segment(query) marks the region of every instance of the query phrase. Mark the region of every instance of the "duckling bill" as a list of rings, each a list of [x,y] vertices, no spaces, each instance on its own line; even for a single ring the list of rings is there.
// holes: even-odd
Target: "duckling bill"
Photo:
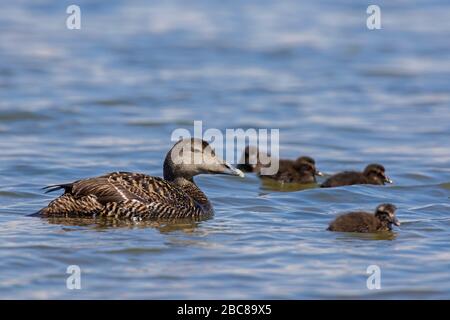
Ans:
[[[327,230],[331,231],[350,232],[369,233],[381,231],[392,231],[392,225],[400,226],[400,223],[395,215],[396,207],[392,204],[381,204],[376,209],[374,215],[366,212],[351,212],[337,217],[329,226]]]
[[[193,177],[200,174],[220,174],[244,176],[244,174],[216,156],[214,150],[206,141],[199,139],[183,139],[176,143],[167,154],[163,165],[164,178],[155,177],[140,173],[124,172],[114,172],[101,176],[79,180],[71,183],[54,185],[45,188],[50,192],[62,189],[64,193],[38,212],[40,216],[104,216],[120,218],[161,219],[206,217],[213,214],[213,208],[207,197],[194,182]]]
[[[327,179],[321,186],[323,188],[343,186],[350,185],[362,184],[383,185],[386,183],[392,183],[392,180],[386,176],[385,169],[382,165],[378,164],[370,164],[365,168],[363,172],[351,171],[347,171],[336,174]]]

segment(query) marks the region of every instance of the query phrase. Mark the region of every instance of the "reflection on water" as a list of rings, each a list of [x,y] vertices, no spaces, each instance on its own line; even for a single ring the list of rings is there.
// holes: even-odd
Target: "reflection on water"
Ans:
[[[58,217],[41,217],[41,219],[51,224],[66,226],[87,227],[92,230],[105,231],[111,228],[126,228],[130,229],[139,228],[154,228],[158,230],[162,233],[167,233],[175,231],[182,231],[186,233],[192,233],[196,228],[201,220],[195,221],[195,219],[182,219],[170,220],[148,221],[144,220],[140,221],[130,220],[120,220],[115,218],[105,217],[100,218]],[[67,232],[73,229],[65,229]]]
[[[165,299],[170,298],[278,298],[450,298],[450,286],[448,242],[450,235],[450,93],[447,86],[450,82],[450,4],[446,1],[381,1],[383,29],[370,31],[365,27],[366,7],[358,1],[231,1],[173,0],[166,1],[124,0],[105,3],[79,0],[83,19],[81,30],[67,30],[64,23],[65,11],[57,1],[3,1],[0,13],[0,258],[0,298],[72,299],[129,298]],[[215,217],[202,221],[131,222],[105,219],[29,218],[57,195],[42,193],[44,186],[117,171],[133,171],[161,176],[164,156],[172,145],[171,134],[177,128],[193,129],[193,120],[202,120],[204,129],[266,128],[280,130],[280,156],[291,159],[304,154],[314,157],[320,170],[327,173],[363,169],[367,163],[382,163],[395,184],[387,186],[348,186],[329,190],[312,185],[282,185],[250,175],[243,179],[201,175],[195,179],[215,207]],[[326,232],[327,225],[340,213],[357,210],[370,211],[383,202],[395,203],[401,226],[390,233],[351,234]],[[82,269],[82,290],[66,290],[66,266],[76,264]],[[367,266],[378,265],[382,273],[382,290],[366,290]]]
[[[443,188],[450,190],[450,183],[445,183],[441,185]]]
[[[309,183],[305,184],[297,183],[286,183],[280,182],[270,178],[266,178],[262,177],[261,180],[262,184],[262,188],[263,190],[267,190],[285,192],[299,191],[308,189],[317,188],[319,184],[315,183]]]
[[[366,233],[340,233],[337,237],[338,240],[343,240],[341,241],[349,240],[353,240],[357,239],[364,240],[394,240],[398,237],[396,232],[392,232],[386,231],[387,232]]]

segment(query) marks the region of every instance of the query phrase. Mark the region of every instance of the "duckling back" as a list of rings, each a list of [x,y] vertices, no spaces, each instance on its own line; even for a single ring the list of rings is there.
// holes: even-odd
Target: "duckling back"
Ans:
[[[350,232],[375,232],[379,229],[380,225],[379,221],[374,215],[364,212],[352,212],[350,213],[344,214],[336,218],[329,226],[327,230],[331,231]]]
[[[368,179],[361,173],[359,172],[349,171],[345,171],[347,172],[342,172],[334,175],[329,178],[324,182],[321,185],[322,188],[333,187],[360,184],[367,184],[369,183]]]

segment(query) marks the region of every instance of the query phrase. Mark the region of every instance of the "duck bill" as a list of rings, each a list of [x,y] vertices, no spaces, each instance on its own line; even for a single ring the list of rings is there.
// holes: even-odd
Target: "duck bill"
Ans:
[[[236,168],[235,168],[229,164],[228,163],[224,163],[224,165],[225,169],[220,173],[224,174],[238,176],[242,178],[245,177],[245,174],[240,170]]]
[[[385,178],[385,182],[389,184],[392,184],[393,183],[393,179],[392,181],[389,177],[386,176]]]
[[[393,222],[393,223],[395,226],[399,226],[402,224],[400,222],[396,217]]]
[[[317,176],[325,176],[323,175],[325,174],[320,171],[316,171],[315,174]]]

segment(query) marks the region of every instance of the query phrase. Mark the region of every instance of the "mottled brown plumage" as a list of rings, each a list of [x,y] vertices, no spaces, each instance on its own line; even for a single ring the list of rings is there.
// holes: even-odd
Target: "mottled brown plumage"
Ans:
[[[164,179],[143,174],[127,172],[116,172],[97,177],[79,180],[72,183],[56,185],[47,187],[49,192],[64,188],[64,194],[51,202],[48,206],[39,211],[42,216],[104,216],[120,218],[156,219],[177,218],[195,218],[212,215],[213,209],[205,194],[198,187],[193,180],[194,175],[205,173],[230,174],[243,176],[243,174],[215,156],[214,152],[207,142],[197,139],[185,139],[177,143],[168,153],[164,162]],[[202,158],[199,163],[193,161],[199,154]]]
[[[392,181],[387,177],[385,173],[385,169],[382,165],[376,164],[369,164],[363,172],[349,171],[342,172],[334,175],[329,178],[323,183],[321,185],[322,188],[334,187],[359,184],[364,184],[383,185],[386,183],[392,183]]]
[[[351,212],[337,217],[329,226],[327,230],[331,231],[350,232],[368,233],[382,231],[388,231],[392,230],[392,224],[399,226],[400,223],[395,216],[396,207],[391,204],[381,204],[375,209],[375,214],[371,214],[366,212]]]

